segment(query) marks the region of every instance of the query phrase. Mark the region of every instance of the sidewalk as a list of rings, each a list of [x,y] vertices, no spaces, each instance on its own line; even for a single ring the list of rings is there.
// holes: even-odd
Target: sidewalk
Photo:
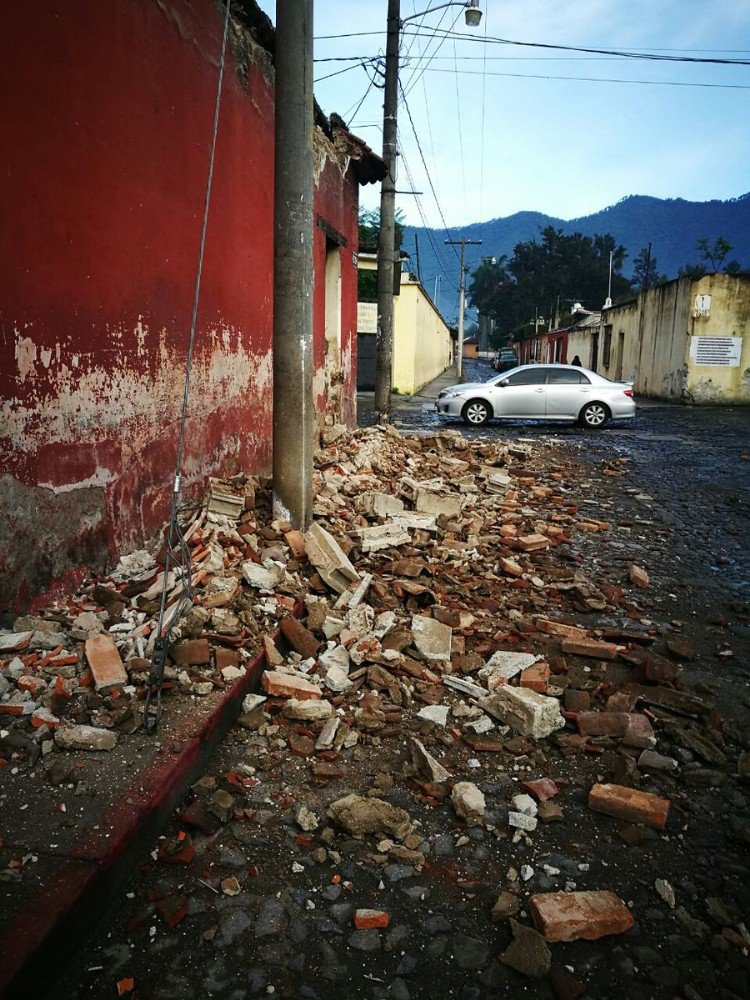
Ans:
[[[392,405],[395,418],[400,412],[421,411],[426,409],[432,411],[434,402],[442,390],[459,382],[456,366],[452,365],[421,389],[418,394],[410,395],[392,394]],[[482,359],[465,359],[464,364],[463,382],[487,380],[493,373],[491,365]],[[374,406],[374,392],[357,392],[358,426],[370,426],[375,423]]]

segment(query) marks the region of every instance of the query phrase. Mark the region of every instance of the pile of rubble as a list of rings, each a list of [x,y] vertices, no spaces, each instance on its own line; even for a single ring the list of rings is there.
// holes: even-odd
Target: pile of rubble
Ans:
[[[613,832],[630,845],[680,819],[687,807],[678,780],[707,788],[748,770],[741,739],[702,696],[682,689],[680,664],[694,655],[677,622],[656,626],[639,607],[639,596],[651,585],[646,570],[630,561],[597,580],[588,575],[586,558],[613,529],[611,522],[587,517],[571,499],[570,467],[521,443],[469,442],[454,430],[418,438],[377,427],[340,437],[318,454],[313,525],[304,535],[269,515],[269,497],[251,479],[212,484],[207,503],[187,526],[197,601],[179,627],[167,674],[166,710],[180,697],[200,698],[238,679],[259,647],[267,660],[260,693],[246,697],[240,722],[253,737],[254,766],[238,765],[225,788],[203,785],[180,815],[185,825],[214,832],[215,823],[250,818],[243,800],[278,761],[296,758],[319,797],[313,805],[296,805],[294,819],[316,863],[341,861],[335,838],[370,839],[367,858],[377,864],[421,872],[436,841],[409,810],[388,800],[395,777],[402,777],[417,810],[451,807],[457,847],[476,828],[532,852],[539,825],[565,822],[565,794],[575,788],[574,762],[608,753],[615,760],[608,780],[592,780],[585,790],[589,809],[619,821]],[[106,748],[137,726],[163,575],[163,552],[125,556],[109,579],[92,584],[66,607],[40,619],[22,618],[0,636],[1,753]],[[531,864],[509,871],[491,920],[510,919],[513,936],[502,962],[530,976],[546,976],[552,963],[547,943],[621,933],[634,923],[627,903],[604,887],[578,893],[570,879],[560,891],[538,891],[527,900],[535,929],[517,922],[522,888],[535,873]],[[326,799],[325,787],[348,776],[346,763],[383,758],[375,784]],[[380,910],[358,909],[353,918],[357,934],[377,935],[389,920]],[[184,835],[176,845],[164,840],[159,856],[174,863],[187,849]],[[748,948],[747,930],[725,927],[731,946]],[[168,582],[172,604],[178,597],[178,580]]]

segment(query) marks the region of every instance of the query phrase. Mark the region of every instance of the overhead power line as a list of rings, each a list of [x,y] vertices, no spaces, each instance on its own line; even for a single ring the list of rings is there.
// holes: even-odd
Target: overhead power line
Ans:
[[[486,76],[565,81],[574,81],[601,83],[634,84],[660,86],[687,87],[718,89],[743,89],[750,90],[750,85],[734,84],[717,84],[698,82],[663,81],[653,80],[574,76],[564,76],[548,74],[532,74],[505,72],[487,71]],[[443,69],[434,68],[425,71],[431,73],[452,74],[457,71],[453,69]],[[483,75],[482,71],[470,70],[457,70],[460,75]]]
[[[706,49],[661,49],[641,50],[593,47],[522,41],[493,36],[478,36],[442,29],[444,35],[475,44],[496,44],[603,55],[622,58],[664,61],[729,65],[750,65],[750,59],[729,59],[721,57],[709,56],[671,55],[665,53],[694,51],[703,52],[733,52],[745,54],[750,51],[746,49],[730,49],[726,50]],[[382,36],[381,30],[316,36],[316,40],[331,40],[345,38]],[[425,32],[407,24],[404,29],[404,34],[425,36]],[[437,33],[439,29],[432,29],[428,33],[431,37]]]

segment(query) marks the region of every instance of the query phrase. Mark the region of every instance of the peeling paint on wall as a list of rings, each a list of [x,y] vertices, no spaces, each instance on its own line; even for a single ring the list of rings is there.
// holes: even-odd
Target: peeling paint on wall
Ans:
[[[79,439],[93,442],[128,430],[128,445],[135,449],[149,438],[152,426],[169,424],[178,418],[185,375],[185,360],[169,348],[167,330],[159,330],[156,356],[148,360],[143,370],[135,370],[130,350],[123,343],[122,329],[110,331],[119,344],[106,369],[85,354],[74,355],[68,343],[57,343],[54,350],[38,346],[28,337],[16,339],[16,355],[20,382],[30,382],[24,395],[5,399],[0,405],[0,421],[3,427],[0,455],[36,450],[39,446]],[[258,356],[245,347],[254,339],[235,328],[218,326],[198,335],[191,384],[190,412],[210,412],[239,399],[260,410],[267,408],[273,368],[269,354]],[[132,330],[137,344],[137,355],[144,356],[143,343],[149,335],[148,325],[140,321]]]

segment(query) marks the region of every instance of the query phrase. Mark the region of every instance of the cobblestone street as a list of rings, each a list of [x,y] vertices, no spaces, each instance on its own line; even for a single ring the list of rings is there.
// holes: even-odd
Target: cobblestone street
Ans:
[[[209,818],[189,866],[163,865],[168,839],[184,836],[187,813],[179,813],[112,904],[110,915],[53,994],[55,1000],[116,995],[116,982],[143,998],[286,996],[489,1000],[497,996],[670,998],[738,1000],[749,993],[746,929],[750,900],[747,851],[750,840],[747,756],[730,766],[722,749],[681,742],[685,721],[654,705],[649,713],[660,734],[654,769],[629,779],[605,740],[588,754],[557,754],[543,743],[473,761],[471,750],[439,727],[414,719],[342,752],[336,764],[311,765],[295,751],[267,754],[270,733],[234,728],[200,784],[203,792],[242,784],[247,813],[222,826]],[[675,631],[691,653],[682,664],[685,690],[715,706],[724,720],[724,741],[748,750],[750,627],[747,547],[750,487],[746,412],[682,408],[645,402],[632,426],[613,426],[600,433],[520,422],[465,431],[472,440],[531,442],[541,456],[532,473],[537,482],[563,468],[569,497],[591,520],[612,521],[613,535],[581,535],[570,556],[595,577],[616,579],[631,562],[646,569],[651,586],[639,595],[639,621],[611,612],[586,616],[585,625],[624,635],[630,626],[650,630],[659,643]],[[552,975],[544,976],[549,960],[508,916],[528,925],[527,895],[564,889],[611,890],[626,901],[637,922],[624,936],[554,944]],[[410,736],[425,741],[453,775],[474,775],[487,801],[486,827],[458,824],[447,801],[418,799],[401,781]],[[401,845],[336,835],[321,822],[332,801],[356,788],[419,816],[419,832]],[[617,824],[587,808],[586,791],[596,781],[629,782],[666,797],[673,803],[666,830]],[[543,822],[530,839],[508,837],[506,800],[524,780],[552,777],[560,789],[561,822]],[[428,396],[399,402],[396,427],[432,436],[438,427]],[[611,690],[619,674],[591,664],[591,692]],[[382,914],[387,925],[356,922],[354,914],[368,908]],[[516,927],[518,957],[509,958],[510,928]],[[469,363],[468,379],[488,369]]]

